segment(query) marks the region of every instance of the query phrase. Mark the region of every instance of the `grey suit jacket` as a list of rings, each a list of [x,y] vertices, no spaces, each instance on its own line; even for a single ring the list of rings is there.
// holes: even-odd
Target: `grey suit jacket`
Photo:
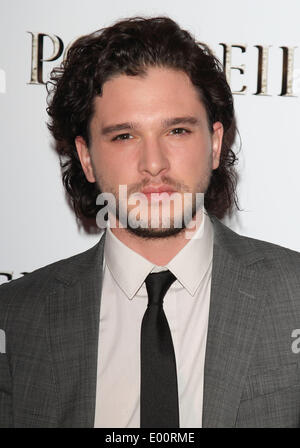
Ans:
[[[300,329],[300,253],[269,243],[238,235],[211,215],[215,233],[212,275],[211,300],[204,375],[203,427],[300,427],[300,354],[292,334],[293,330]],[[0,355],[0,427],[93,427],[95,411],[97,354],[104,240],[104,236],[95,247],[81,254],[52,264],[0,287],[0,329],[4,330],[6,339],[5,350]]]

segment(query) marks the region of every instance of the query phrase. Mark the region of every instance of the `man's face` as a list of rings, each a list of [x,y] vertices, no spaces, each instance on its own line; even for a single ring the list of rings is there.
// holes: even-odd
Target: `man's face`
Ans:
[[[90,127],[91,142],[88,149],[82,137],[76,137],[76,146],[84,172],[88,181],[97,182],[102,192],[114,193],[118,205],[119,197],[119,185],[126,185],[128,189],[128,197],[133,193],[144,193],[148,201],[148,225],[156,206],[161,216],[165,202],[153,202],[150,208],[151,193],[165,191],[178,193],[182,197],[187,193],[192,193],[195,214],[194,193],[205,193],[208,187],[212,170],[218,168],[223,134],[223,125],[219,122],[214,123],[212,133],[210,132],[205,108],[199,98],[198,92],[185,72],[156,67],[147,69],[147,77],[121,75],[114,77],[104,83],[102,97],[95,97],[95,110]],[[184,208],[180,211],[175,207],[170,207],[170,226],[173,230],[163,228],[161,217],[156,229],[140,229],[140,236],[165,236],[182,230],[173,228],[177,212],[183,214]],[[134,205],[128,205],[121,201],[121,207],[125,210],[127,205],[129,215]],[[191,206],[185,201],[184,207]],[[139,233],[139,228],[133,232]]]

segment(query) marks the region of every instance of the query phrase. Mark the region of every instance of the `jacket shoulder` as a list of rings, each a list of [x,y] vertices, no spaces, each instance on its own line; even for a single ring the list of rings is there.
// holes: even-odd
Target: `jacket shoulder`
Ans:
[[[290,264],[294,265],[300,269],[300,252],[274,243],[239,234],[239,233],[233,230],[214,216],[210,216],[214,225],[215,235],[218,242],[222,247],[227,249],[232,255],[245,260],[246,262],[252,259],[263,258],[267,261],[280,262],[284,261]],[[251,257],[251,254],[256,255]]]
[[[290,259],[291,261],[300,262],[300,252],[274,243],[262,240],[256,239],[251,237],[239,235],[240,237],[244,239],[250,244],[254,246],[260,250],[264,254],[266,258],[274,258],[281,257]]]
[[[272,287],[278,291],[285,285],[285,286],[294,297],[299,307],[300,303],[300,253],[289,248],[273,243],[248,237],[242,237],[251,245],[255,246],[256,250],[262,254],[263,260],[263,268],[266,275],[269,274],[269,279],[272,284]]]
[[[43,305],[43,297],[47,296],[61,284],[69,285],[78,277],[79,272],[91,264],[95,263],[95,257],[99,250],[100,241],[95,246],[85,251],[67,258],[60,260],[40,268],[19,278],[0,285],[0,325],[8,309],[17,309],[25,311],[29,307],[37,307]]]

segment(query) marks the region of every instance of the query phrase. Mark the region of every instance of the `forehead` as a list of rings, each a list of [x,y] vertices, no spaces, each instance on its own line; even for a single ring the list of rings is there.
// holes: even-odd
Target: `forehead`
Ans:
[[[167,68],[151,67],[147,71],[145,76],[128,76],[124,74],[115,76],[104,83],[102,90],[102,96],[95,98],[95,114],[99,120],[112,120],[117,121],[129,118],[138,121],[138,119],[151,121],[156,119],[160,119],[164,116],[190,114],[206,115],[205,108],[200,98],[200,93],[192,83],[188,75],[182,71]]]

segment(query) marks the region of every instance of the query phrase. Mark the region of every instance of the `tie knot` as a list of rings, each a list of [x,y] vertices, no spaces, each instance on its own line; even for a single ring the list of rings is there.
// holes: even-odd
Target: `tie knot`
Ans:
[[[172,283],[176,280],[176,277],[168,270],[157,273],[153,273],[148,275],[145,281],[148,295],[148,305],[154,305],[152,304],[162,305],[164,297]]]

